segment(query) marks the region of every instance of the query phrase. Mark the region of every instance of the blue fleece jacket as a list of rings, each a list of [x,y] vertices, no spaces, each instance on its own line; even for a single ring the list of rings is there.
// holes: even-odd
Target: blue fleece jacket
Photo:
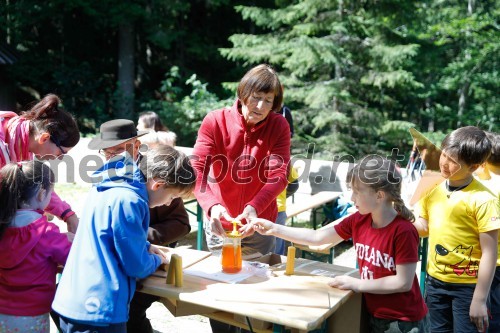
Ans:
[[[91,190],[88,196],[75,238],[52,305],[53,309],[63,316],[78,322],[99,326],[115,323],[122,323],[128,321],[128,308],[135,291],[137,278],[143,278],[154,272],[161,263],[159,256],[147,253],[150,245],[147,241],[149,218],[148,196],[144,176],[129,156],[116,156],[93,174],[93,178],[100,180]]]

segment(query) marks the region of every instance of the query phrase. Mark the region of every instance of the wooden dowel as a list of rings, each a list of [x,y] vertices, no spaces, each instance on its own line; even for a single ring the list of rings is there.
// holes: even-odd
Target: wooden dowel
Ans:
[[[296,249],[294,246],[289,246],[288,248],[287,259],[285,275],[293,275],[294,273],[294,265]]]
[[[172,257],[176,256],[176,259],[174,263],[175,267],[175,286],[178,287],[182,287],[183,285],[183,278],[182,261],[182,257],[176,254],[173,254]]]

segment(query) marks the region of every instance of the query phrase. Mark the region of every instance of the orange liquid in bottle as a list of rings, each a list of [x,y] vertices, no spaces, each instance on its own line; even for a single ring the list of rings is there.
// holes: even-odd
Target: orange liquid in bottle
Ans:
[[[226,273],[235,273],[239,272],[242,268],[241,245],[237,245],[236,247],[232,244],[224,244],[222,248],[222,271]]]

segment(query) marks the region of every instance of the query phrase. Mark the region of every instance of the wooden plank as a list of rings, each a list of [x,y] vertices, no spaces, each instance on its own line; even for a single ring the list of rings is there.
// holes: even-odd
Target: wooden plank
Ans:
[[[329,287],[327,283],[332,278],[320,276],[295,275],[291,276],[279,275],[266,281],[250,285],[237,285],[220,284],[209,285],[205,291],[197,293],[183,293],[178,297],[185,302],[204,306],[222,311],[254,318],[265,321],[309,331],[315,329],[349,298],[352,292]],[[251,301],[247,303],[248,294],[244,295],[235,291],[234,287],[246,287],[250,290],[273,290],[273,295],[264,296],[260,302]],[[315,293],[314,297],[308,301],[310,306],[305,306],[296,300],[305,298],[300,294],[310,294],[311,289]],[[324,307],[325,301],[329,301],[329,307]],[[217,298],[226,298],[223,301]],[[315,300],[318,306],[313,305]],[[229,297],[234,297],[230,302]]]
[[[157,246],[159,248],[169,256],[173,254],[179,254],[182,258],[183,269],[187,268],[193,265],[210,256],[211,256],[211,252],[205,251],[201,251],[188,248],[184,247],[172,248]],[[161,265],[157,271],[152,274],[153,276],[162,277],[166,278],[169,264]]]
[[[241,303],[249,303],[259,305],[294,306],[299,307],[312,307],[328,309],[331,306],[328,292],[324,290],[318,290],[318,284],[323,284],[327,282],[319,280],[315,277],[311,276],[308,282],[309,286],[314,288],[307,290],[300,289],[293,283],[285,283],[288,281],[281,281],[279,285],[275,285],[263,286],[251,284],[238,284],[219,286],[210,289],[211,297],[218,301],[229,302],[234,302],[235,306],[241,305]],[[308,277],[301,278],[302,281]],[[294,279],[286,279],[292,281]]]
[[[287,218],[291,218],[301,213],[311,209],[319,207],[324,204],[334,200],[339,197],[342,192],[321,191],[313,195],[309,198],[305,200],[301,200],[301,202],[290,205],[287,205],[286,214],[287,212]]]
[[[237,316],[247,316],[265,322],[269,322],[297,329],[301,331],[309,331],[317,328],[352,296],[354,292],[329,287],[327,283],[331,280],[331,274],[349,274],[352,268],[333,265],[318,266],[317,262],[297,259],[297,272],[305,270],[305,273],[288,276],[281,274],[284,269],[274,269],[264,278],[255,276],[244,281],[244,285],[231,285],[217,282],[195,276],[184,275],[183,287],[167,285],[165,279],[153,276],[139,282],[139,291],[170,299],[164,303],[175,315],[200,314],[211,314],[217,311],[221,311]],[[309,274],[319,270],[331,271],[325,275],[315,276]],[[353,313],[360,312],[353,307]]]
[[[438,172],[427,170],[425,170],[417,185],[415,190],[410,200],[409,205],[412,206],[416,204],[421,198],[427,194],[433,189],[438,186],[446,179]]]

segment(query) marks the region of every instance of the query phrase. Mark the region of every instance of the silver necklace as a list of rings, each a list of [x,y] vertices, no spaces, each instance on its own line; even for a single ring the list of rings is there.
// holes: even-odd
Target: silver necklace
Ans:
[[[446,195],[448,199],[449,199],[454,192],[464,189],[466,187],[472,182],[473,178],[471,178],[471,180],[467,183],[464,185],[458,187],[451,191],[450,192],[450,187],[448,179],[446,182],[446,189],[447,189],[449,193]]]

